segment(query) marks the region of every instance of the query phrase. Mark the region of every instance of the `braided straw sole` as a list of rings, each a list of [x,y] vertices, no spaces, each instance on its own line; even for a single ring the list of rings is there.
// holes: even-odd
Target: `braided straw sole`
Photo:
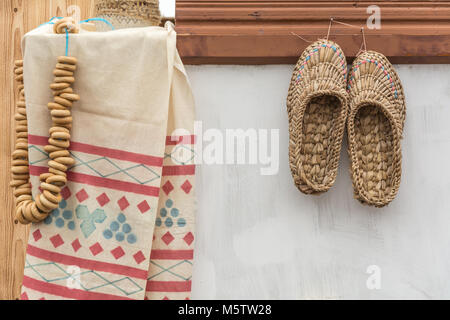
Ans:
[[[341,146],[347,114],[347,101],[346,82],[347,64],[341,49],[336,43],[328,40],[318,40],[307,48],[300,57],[293,73],[287,100],[287,108],[289,120],[289,158],[291,171],[295,184],[300,191],[306,194],[318,194],[328,191],[335,181],[337,175]]]
[[[349,79],[350,110],[348,120],[348,152],[351,160],[350,173],[352,178],[355,198],[365,204],[377,207],[383,207],[390,203],[397,195],[401,179],[401,142],[403,128],[406,116],[406,105],[402,86],[399,77],[390,62],[380,53],[369,51],[361,54],[354,61]]]

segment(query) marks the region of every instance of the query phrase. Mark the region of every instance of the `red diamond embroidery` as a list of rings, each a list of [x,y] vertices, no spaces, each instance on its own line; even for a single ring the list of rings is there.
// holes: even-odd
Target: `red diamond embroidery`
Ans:
[[[123,197],[117,202],[119,206],[122,211],[125,210],[128,206],[129,208],[129,203],[126,198],[125,196]]]
[[[74,251],[77,252],[81,247],[81,245],[78,239],[77,239],[71,243],[72,246]]]
[[[112,254],[116,260],[119,259],[125,255],[125,253],[123,249],[120,246],[116,248],[111,251]]]
[[[63,243],[64,245],[64,242],[60,235],[58,235],[60,234],[56,235],[50,238],[50,240],[55,248],[56,248],[62,245]]]
[[[183,239],[188,245],[191,245],[194,240],[194,237],[192,233],[190,232],[188,233],[187,233]]]
[[[191,184],[187,179],[184,184],[181,187],[183,191],[187,194],[189,194],[192,189],[192,185]]]
[[[76,196],[78,200],[80,203],[84,201],[90,197],[88,196],[87,192],[84,189],[80,190],[80,191],[76,193]]]
[[[170,181],[167,181],[162,188],[164,192],[165,192],[167,196],[168,195],[174,190],[174,188]]]
[[[40,193],[43,193],[43,190],[39,185],[38,189]]]
[[[21,300],[29,300],[29,298],[26,292],[23,292],[21,295]]]
[[[141,212],[143,214],[149,210],[150,210],[150,207],[146,200],[145,200],[139,204],[138,207],[138,208]]]
[[[161,300],[168,300],[170,299],[166,296]]]
[[[32,233],[33,237],[35,241],[36,242],[42,238],[42,237],[41,233],[39,229],[38,229]]]
[[[170,232],[168,232],[161,237],[161,238],[164,242],[164,244],[165,242],[167,246],[168,245],[174,240],[174,237],[172,236]]]
[[[93,255],[95,256],[102,252],[103,250],[103,249],[99,243],[97,241],[97,243],[93,245],[89,248]]]
[[[137,252],[137,253],[133,255],[133,257],[138,264],[142,263],[145,259],[145,257],[142,252],[143,251],[141,251]]]
[[[111,201],[110,200],[108,196],[107,197],[106,193],[101,194],[99,197],[96,198],[98,203],[99,203],[101,207],[102,207],[107,204],[107,203]]]
[[[61,194],[64,199],[67,200],[72,195],[70,190],[67,186],[65,187],[61,190]]]

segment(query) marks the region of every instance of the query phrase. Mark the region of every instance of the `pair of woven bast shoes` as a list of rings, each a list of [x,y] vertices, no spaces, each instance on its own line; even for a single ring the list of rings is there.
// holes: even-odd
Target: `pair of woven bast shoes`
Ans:
[[[377,207],[382,207],[390,203],[398,193],[401,177],[401,141],[406,112],[406,108],[402,85],[394,68],[384,55],[373,51],[366,51],[357,56],[349,72],[343,50],[335,43],[328,40],[318,40],[304,51],[295,68],[292,79],[287,103],[290,135],[289,148],[290,167],[297,189],[306,194],[319,194],[328,191],[334,183],[336,179],[344,131],[347,126],[348,140],[348,152],[351,162],[350,169],[355,198],[365,204]]]

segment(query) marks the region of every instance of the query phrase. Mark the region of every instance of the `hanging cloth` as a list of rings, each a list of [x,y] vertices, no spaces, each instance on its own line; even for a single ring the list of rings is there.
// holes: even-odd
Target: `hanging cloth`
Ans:
[[[44,222],[32,225],[27,250],[21,299],[138,299],[185,299],[190,297],[193,253],[195,200],[194,195],[194,103],[186,73],[176,49],[176,34],[170,22],[164,28],[158,27],[127,29],[108,32],[89,32],[81,30],[79,34],[68,34],[70,55],[78,58],[77,81],[73,88],[82,99],[73,106],[73,126],[69,151],[77,163],[68,171],[68,184],[62,191],[63,200]],[[51,85],[56,58],[64,54],[67,36],[54,34],[51,25],[44,25],[25,35],[23,42],[25,95],[28,120],[30,173],[34,197],[39,193],[39,175],[48,170],[49,155],[43,149],[47,143],[51,119],[46,105],[52,98]]]

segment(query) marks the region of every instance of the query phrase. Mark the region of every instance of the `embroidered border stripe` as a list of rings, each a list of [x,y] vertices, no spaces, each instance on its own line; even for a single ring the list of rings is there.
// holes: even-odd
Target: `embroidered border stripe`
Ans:
[[[163,167],[163,158],[159,157],[151,156],[135,153],[119,150],[100,147],[82,143],[76,142],[71,141],[71,144],[69,150],[102,156],[116,159],[126,161],[157,167]],[[31,135],[28,136],[29,144],[39,145],[44,146],[48,144],[48,138],[46,137]]]
[[[113,179],[98,177],[80,173],[72,172],[68,171],[67,174],[67,179],[74,182],[112,189],[122,191],[149,196],[158,197],[159,195],[160,188],[156,187],[137,184]],[[39,176],[43,173],[48,172],[48,168],[44,167],[29,165],[30,175]]]
[[[196,166],[194,165],[188,165],[180,166],[182,165],[178,166],[164,166],[163,168],[162,175],[165,176],[176,176],[191,175],[195,175],[196,170]]]
[[[151,253],[151,259],[154,260],[154,259],[159,260],[192,260],[194,256],[194,251],[192,250],[152,250]]]
[[[146,291],[149,292],[190,292],[192,283],[191,281],[149,281],[147,282]]]
[[[190,144],[192,145],[196,143],[196,137],[195,135],[191,135],[189,136],[167,136],[166,139],[166,146],[171,146],[181,144]]]
[[[63,264],[68,265],[73,265],[85,269],[118,274],[135,278],[143,280],[147,279],[148,274],[148,270],[144,270],[132,267],[120,265],[104,262],[80,258],[71,256],[49,251],[44,249],[39,248],[29,244],[27,248],[27,254],[45,260]]]
[[[84,300],[136,300],[134,299],[108,294],[93,292],[89,292],[78,289],[70,289],[66,287],[54,284],[49,283],[31,278],[27,276],[23,276],[23,286],[32,290],[35,290],[44,293],[71,299]]]

